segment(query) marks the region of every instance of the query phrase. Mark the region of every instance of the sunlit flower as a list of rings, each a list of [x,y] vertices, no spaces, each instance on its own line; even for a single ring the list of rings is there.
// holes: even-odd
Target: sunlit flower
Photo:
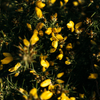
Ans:
[[[63,3],[64,2],[60,1],[60,5],[62,8],[63,4]]]
[[[71,29],[71,32],[74,32],[74,22],[72,21],[68,21],[70,22],[66,24],[67,26],[67,28]]]
[[[1,60],[1,64],[9,64],[12,60],[13,62],[13,58],[10,53],[4,53],[2,54],[6,57],[5,58]]]
[[[62,40],[64,39],[62,35],[60,34],[56,34],[56,38],[61,41]]]
[[[82,26],[82,22],[80,22],[76,24],[75,27],[75,31],[78,35],[79,34],[84,30],[81,28],[80,30],[81,25]]]
[[[40,96],[41,100],[46,100],[50,99],[53,95],[53,93],[49,91],[47,91],[43,92]]]
[[[27,39],[23,39],[23,42],[25,46],[29,47],[30,43]]]
[[[53,41],[52,43],[52,47],[57,48],[58,46],[58,41]]]
[[[64,72],[59,73],[57,74],[57,78],[61,78],[64,74]]]
[[[89,79],[97,79],[98,75],[97,73],[90,73],[90,74],[88,78]]]
[[[31,45],[34,45],[38,40],[39,42],[38,31],[36,29],[33,31],[33,34],[30,40]]]
[[[69,97],[67,97],[65,93],[62,93],[60,97],[58,97],[58,100],[70,100]]]
[[[76,98],[74,97],[70,97],[70,100],[76,100]]]
[[[43,55],[40,56],[41,60],[40,63],[43,68],[42,69],[43,72],[46,71],[46,70],[50,65],[48,61],[46,60],[47,56],[41,56]]]
[[[64,81],[60,79],[57,79],[56,81],[61,84],[62,83],[64,83]]]
[[[32,96],[36,99],[38,98],[37,91],[37,90],[38,89],[34,88],[30,90],[29,95]]]
[[[49,35],[52,33],[52,28],[50,27],[48,28],[47,29],[45,32],[48,36]]]
[[[42,8],[45,7],[45,4],[40,1],[38,1],[37,0],[36,5],[38,8]]]
[[[40,18],[42,18],[42,12],[40,8],[36,7],[35,6],[35,11],[37,16]]]
[[[51,84],[51,79],[47,79],[40,84],[41,87],[45,87]]]
[[[18,76],[20,72],[19,71],[13,75],[15,76],[16,78]]]
[[[63,54],[59,54],[56,58],[60,60],[62,60],[63,56]]]
[[[42,64],[40,65],[46,68],[48,68],[50,64],[49,63],[47,60],[43,60],[43,58],[40,63]]]
[[[18,62],[16,65],[8,70],[9,72],[13,72],[17,70],[21,65],[22,64]]]
[[[64,0],[65,4],[66,3],[70,0]]]
[[[50,51],[50,53],[54,53],[56,50],[56,48],[51,48]]]
[[[66,61],[65,62],[66,65],[70,65],[72,63],[68,60]]]
[[[73,4],[74,6],[78,6],[79,5],[77,1],[73,1]]]
[[[50,1],[53,5],[56,1],[57,0],[50,0]]]

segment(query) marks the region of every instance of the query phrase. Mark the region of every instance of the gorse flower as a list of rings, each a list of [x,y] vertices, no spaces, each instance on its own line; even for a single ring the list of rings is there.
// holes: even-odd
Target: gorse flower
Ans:
[[[2,54],[6,57],[5,58],[1,60],[1,64],[9,64],[12,60],[13,62],[13,58],[10,53],[4,53]]]
[[[58,100],[69,100],[71,99],[67,96],[66,95],[65,93],[62,93],[60,97],[58,97]]]
[[[61,78],[64,74],[64,72],[59,73],[57,74],[57,78]]]
[[[51,79],[47,79],[43,81],[40,85],[41,87],[45,87],[51,84]]]
[[[89,79],[97,79],[98,75],[97,73],[90,73],[90,74],[88,78]]]
[[[42,18],[43,14],[42,16],[42,12],[40,8],[36,7],[35,6],[35,10],[37,17]]]
[[[66,3],[70,0],[64,0],[65,4]]]
[[[42,71],[45,72],[46,70],[50,65],[48,61],[46,60],[47,56],[42,56],[41,54],[40,59],[41,59],[40,63],[42,67]]]
[[[42,100],[46,100],[50,99],[53,95],[53,93],[49,91],[47,91],[43,92],[40,96],[40,99]]]
[[[37,7],[41,9],[41,8],[45,7],[45,4],[40,1],[37,1],[36,4]]]
[[[67,26],[67,28],[71,29],[71,32],[74,32],[74,22],[72,21],[68,21],[70,22],[66,24]]]
[[[34,97],[34,99],[37,99],[38,97],[37,93],[37,89],[35,88],[34,88],[30,90],[29,95]]]
[[[17,70],[21,65],[22,64],[18,62],[16,65],[8,70],[9,72],[13,72]]]

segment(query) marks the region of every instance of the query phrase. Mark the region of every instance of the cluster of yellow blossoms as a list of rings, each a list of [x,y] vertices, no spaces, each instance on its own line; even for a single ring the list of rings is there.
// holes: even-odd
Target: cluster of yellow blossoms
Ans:
[[[26,100],[32,100],[33,97],[36,100],[47,100],[53,98],[55,95],[57,100],[76,100],[76,98],[74,97],[69,97],[69,96],[64,89],[64,85],[65,81],[61,79],[60,79],[65,73],[63,71],[55,75],[57,77],[53,79],[50,77],[46,77],[46,73],[48,76],[49,70],[49,68],[51,68],[50,71],[52,70],[51,66],[55,67],[56,64],[52,61],[49,61],[49,55],[53,55],[55,53],[57,52],[57,55],[55,54],[56,56],[57,61],[62,61],[67,66],[72,64],[72,61],[69,56],[69,51],[71,54],[71,52],[73,48],[74,47],[72,42],[71,41],[67,41],[68,37],[68,34],[65,34],[61,33],[64,28],[57,24],[57,14],[56,12],[53,16],[49,16],[51,17],[51,21],[54,23],[51,25],[49,25],[48,22],[43,14],[42,10],[44,9],[46,5],[52,6],[56,1],[57,0],[47,0],[49,2],[46,2],[46,0],[37,0],[35,2],[35,13],[37,17],[38,23],[37,22],[35,28],[33,31],[32,26],[30,23],[26,23],[26,25],[30,33],[32,33],[32,35],[30,39],[29,40],[25,38],[23,39],[21,39],[23,43],[19,45],[20,46],[15,46],[19,48],[19,55],[18,59],[20,59],[21,56],[21,60],[16,63],[14,67],[8,69],[8,71],[15,74],[15,78],[16,77],[18,76],[20,72],[22,72],[21,68],[29,69],[32,74],[36,76],[42,75],[40,74],[38,75],[36,71],[37,67],[36,69],[32,66],[31,65],[35,63],[36,57],[38,54],[38,50],[34,49],[37,47],[38,47],[38,43],[42,41],[40,39],[45,37],[45,36],[49,37],[49,39],[45,41],[49,41],[50,44],[51,42],[50,48],[48,54],[46,51],[43,55],[42,50],[40,54],[39,53],[38,61],[36,61],[40,67],[38,68],[41,68],[43,74],[45,74],[45,78],[40,80],[37,84],[39,83],[40,84],[40,88],[35,88],[35,87],[28,92],[22,88],[19,88],[18,90],[23,96]],[[69,32],[74,33],[74,31],[76,36],[77,34],[77,39],[79,39],[79,35],[83,32],[84,29],[80,27],[82,27],[82,22],[79,22],[75,24],[74,21],[71,20],[66,24],[67,28],[66,28]],[[16,60],[15,57],[10,54],[11,53],[4,52],[3,55],[5,58],[1,60],[0,70],[2,70],[4,64],[8,64],[12,62],[14,60]],[[97,73],[90,73],[90,76],[89,74],[88,79],[97,79],[98,75]],[[64,0],[64,2],[62,1],[60,1],[60,7],[62,7],[67,4],[69,0]],[[74,1],[72,5],[77,6],[79,1],[82,1],[80,0],[76,1]],[[84,94],[80,94],[80,98],[84,98]],[[96,45],[97,44],[93,41],[91,41],[91,43]],[[17,10],[19,11],[23,11],[23,8],[19,9]],[[45,22],[40,21],[42,18],[44,21]],[[99,61],[99,53],[97,57]],[[56,90],[59,88],[59,91]],[[38,89],[43,88],[40,90]],[[59,94],[60,95],[57,95],[55,94]],[[23,46],[22,44],[23,44],[25,45]],[[65,49],[66,53],[64,51]],[[39,92],[43,91],[42,92],[42,93]],[[28,66],[30,67],[25,67]],[[21,38],[20,36],[19,38]],[[96,66],[95,64],[94,66]],[[63,48],[64,47],[66,48]]]

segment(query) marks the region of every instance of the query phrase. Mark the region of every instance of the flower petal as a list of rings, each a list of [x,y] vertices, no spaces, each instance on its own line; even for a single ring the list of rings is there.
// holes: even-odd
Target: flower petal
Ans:
[[[50,85],[51,81],[51,79],[47,79],[40,84],[41,87],[45,87],[49,85]]]
[[[50,99],[53,95],[53,93],[49,91],[47,91],[43,92],[40,96],[41,100],[45,100]]]
[[[1,61],[2,64],[9,64],[12,60],[13,62],[13,57],[9,56],[10,57],[7,57],[2,60]]]

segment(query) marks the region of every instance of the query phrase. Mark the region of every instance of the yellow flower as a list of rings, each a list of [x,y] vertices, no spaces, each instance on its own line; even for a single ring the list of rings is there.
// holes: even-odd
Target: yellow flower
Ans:
[[[63,54],[59,54],[56,58],[60,60],[62,60],[63,56]]]
[[[38,34],[33,32],[33,34],[30,40],[31,45],[34,45],[38,40],[39,42],[39,37],[36,35]]]
[[[74,6],[78,6],[79,5],[77,1],[73,1],[73,4]]]
[[[37,24],[36,28],[37,30],[41,30],[44,25],[44,23],[41,23],[41,22]]]
[[[74,30],[74,22],[72,21],[68,21],[70,22],[66,24],[67,26],[67,28],[71,29],[71,32],[75,31]]]
[[[12,60],[13,62],[13,58],[10,53],[4,53],[2,54],[6,57],[2,60],[1,59],[1,64],[9,64]]]
[[[42,8],[45,7],[45,4],[40,1],[38,1],[37,0],[36,5],[38,8]]]
[[[28,23],[26,24],[29,30],[32,30],[32,28],[31,24]]]
[[[43,68],[42,69],[43,72],[46,71],[46,70],[50,65],[48,61],[46,60],[47,56],[42,56],[40,57],[41,59],[40,63]]]
[[[18,72],[13,75],[16,77],[18,76],[20,72]]]
[[[56,34],[56,38],[61,41],[62,40],[64,39],[61,34]]]
[[[38,35],[38,33],[37,29],[34,29],[33,34]]]
[[[50,27],[48,28],[47,29],[45,32],[48,36],[49,35],[52,33],[52,28]]]
[[[59,78],[63,76],[64,74],[64,72],[59,73],[57,74],[57,78]]]
[[[42,68],[42,72],[45,72],[47,68],[43,66]]]
[[[65,93],[62,93],[60,97],[58,97],[58,100],[70,100],[69,97],[67,97]]]
[[[80,22],[76,24],[75,27],[77,30],[80,26],[81,28],[82,23],[83,22]]]
[[[50,64],[49,63],[47,60],[43,60],[43,58],[40,63],[42,64],[40,65],[46,68],[48,68]]]
[[[29,47],[30,43],[27,39],[23,39],[23,42],[25,46]]]
[[[57,33],[61,32],[61,29],[63,28],[59,27],[57,29]]]
[[[51,2],[53,5],[56,1],[57,0],[51,0]]]
[[[76,98],[74,97],[70,97],[70,100],[76,100]]]
[[[63,3],[64,2],[60,1],[60,5],[62,8],[63,4]]]
[[[71,62],[67,60],[68,61],[65,61],[66,66],[67,65],[70,65],[71,63]]]
[[[34,88],[30,90],[29,95],[32,96],[36,99],[38,98],[37,91],[37,90],[38,89]]]
[[[97,73],[90,73],[90,74],[88,78],[89,79],[97,79],[98,75]]]
[[[46,100],[50,99],[53,95],[53,93],[49,91],[47,91],[43,92],[40,96],[41,100]]]
[[[73,48],[72,45],[72,43],[68,43],[66,46],[66,49],[69,50]]]
[[[51,48],[50,51],[50,53],[54,53],[56,50],[56,48]]]
[[[42,18],[42,12],[40,8],[36,7],[35,6],[35,11],[37,16],[40,18]]]
[[[53,41],[52,43],[52,47],[57,48],[58,46],[58,41]]]
[[[49,79],[47,79],[40,84],[41,87],[45,87],[51,84],[51,80]]]
[[[23,98],[26,100],[28,99],[28,96],[24,95],[23,94]]]
[[[65,4],[66,3],[70,0],[64,0]]]
[[[64,81],[60,79],[55,80],[59,83],[64,83]]]
[[[21,65],[22,64],[18,63],[16,65],[8,70],[9,72],[13,72],[17,70]]]

